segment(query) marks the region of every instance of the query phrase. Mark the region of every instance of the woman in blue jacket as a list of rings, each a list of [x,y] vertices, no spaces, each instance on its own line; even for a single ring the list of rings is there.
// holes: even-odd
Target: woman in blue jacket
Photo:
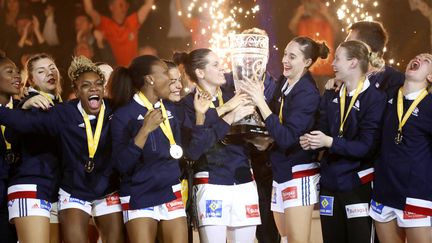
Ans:
[[[209,101],[196,96],[196,109],[198,116],[194,124],[189,123],[184,117],[168,99],[176,100],[180,98],[179,90],[171,87],[179,84],[179,79],[170,79],[167,65],[157,57],[147,55],[135,58],[128,68],[119,68],[112,74],[111,95],[116,110],[112,120],[113,159],[121,175],[121,185],[120,190],[124,221],[131,242],[154,242],[157,237],[162,242],[188,242],[187,233],[186,216],[181,194],[179,159],[185,154],[191,156],[202,147],[212,134],[203,124],[205,111],[209,105]],[[181,131],[184,127],[195,128],[189,141],[182,141]]]
[[[60,167],[58,140],[53,136],[45,136],[33,133],[27,134],[16,134],[20,140],[21,161],[18,166],[12,171],[8,189],[9,213],[9,220],[15,224],[20,242],[46,242],[50,241],[50,233],[58,239],[60,227],[58,223],[57,212],[58,190]],[[49,55],[41,53],[31,56],[27,62],[25,68],[29,85],[29,94],[21,100],[19,107],[26,109],[33,107],[39,107],[43,109],[47,109],[61,102],[60,94],[61,92],[60,75],[54,60]],[[52,214],[53,221],[52,227],[50,225],[50,220]]]
[[[380,157],[375,164],[375,176],[370,214],[374,220],[380,242],[385,243],[402,243],[406,241],[410,243],[424,243],[432,241],[432,131],[432,109],[432,96],[429,92],[432,80],[432,55],[424,53],[417,56],[408,63],[405,73],[405,80],[403,86],[388,99],[387,105],[383,121],[384,126],[382,132]]]
[[[2,125],[1,127],[2,137],[0,141],[0,238],[6,243],[16,243],[17,239],[15,227],[9,223],[8,216],[7,190],[10,168],[15,166],[18,161],[18,150],[19,150],[10,135],[10,129]],[[11,109],[18,104],[18,101],[14,101],[12,97],[19,94],[22,84],[19,70],[13,62],[0,50],[0,107],[7,109]]]
[[[196,49],[189,53],[176,53],[174,59],[178,59],[184,66],[187,74],[197,87],[195,91],[184,98],[183,103],[186,113],[190,120],[196,120],[196,114],[193,108],[193,100],[195,95],[208,94],[212,99],[210,108],[205,114],[205,125],[215,130],[216,137],[202,144],[204,153],[199,156],[190,158],[196,161],[194,165],[194,194],[196,202],[197,217],[201,242],[232,242],[236,241],[245,242],[254,242],[256,225],[260,224],[260,219],[257,190],[254,182],[248,157],[248,151],[245,145],[226,144],[223,138],[227,134],[232,123],[253,112],[254,108],[250,103],[245,94],[238,93],[234,95],[233,91],[224,90],[221,86],[226,83],[221,61],[214,52],[208,49]]]
[[[87,242],[89,216],[94,216],[95,222],[101,233],[102,240],[109,242],[124,242],[123,233],[122,217],[119,197],[116,192],[117,186],[115,175],[111,163],[111,143],[109,138],[110,128],[108,120],[111,113],[111,109],[108,103],[103,100],[104,88],[104,77],[102,71],[88,59],[81,56],[74,59],[69,67],[68,74],[73,83],[75,93],[78,98],[69,102],[56,105],[45,112],[34,110],[28,111],[10,110],[0,106],[0,123],[8,126],[21,133],[37,133],[58,137],[62,156],[61,161],[62,171],[60,183],[58,207],[63,239],[66,242]],[[47,207],[42,202],[38,207]]]
[[[347,41],[340,44],[336,51],[333,67],[337,80],[343,80],[343,85],[339,92],[329,90],[325,92],[320,105],[320,114],[318,130],[309,132],[300,138],[300,143],[304,150],[324,149],[324,154],[321,161],[320,198],[320,207],[321,223],[324,242],[340,243],[345,242],[370,242],[372,223],[368,213],[368,209],[371,196],[371,182],[373,178],[373,166],[371,160],[376,152],[380,129],[380,123],[385,104],[385,94],[372,86],[365,75],[372,56],[369,47],[361,41]]]
[[[318,58],[327,58],[329,51],[328,47],[323,43],[318,43],[307,37],[296,37],[286,45],[282,62],[284,67],[283,76],[273,99],[268,107],[262,88],[251,82],[244,86],[247,93],[251,96],[261,113],[270,136],[274,141],[274,146],[269,150],[273,173],[273,191],[271,208],[274,213],[274,218],[280,234],[284,242],[309,242],[313,207],[318,201],[319,166],[316,160],[316,154],[311,151],[306,151],[301,148],[299,142],[299,137],[313,128],[318,111],[320,96],[314,80],[308,69],[313,65]]]

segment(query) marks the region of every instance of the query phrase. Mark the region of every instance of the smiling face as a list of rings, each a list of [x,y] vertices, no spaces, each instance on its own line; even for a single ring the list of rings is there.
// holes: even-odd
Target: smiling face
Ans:
[[[41,91],[49,93],[54,94],[58,84],[60,77],[57,67],[53,61],[49,58],[43,58],[38,60],[33,63],[29,72],[29,81],[32,86]]]
[[[342,80],[342,81],[349,75],[350,71],[350,60],[347,55],[347,51],[346,48],[342,47],[338,47],[336,50],[334,59],[332,63],[333,69],[335,74],[335,78],[338,80]]]
[[[181,83],[181,75],[179,70],[177,69],[179,68],[170,68],[168,72],[168,73],[170,80],[169,86],[170,90],[169,100],[175,102],[176,102],[180,101],[181,97],[182,84]]]
[[[432,82],[432,55],[430,54],[420,54],[411,60],[407,66],[405,74],[406,78],[410,80],[422,82],[425,80],[428,80],[428,82]]]
[[[19,70],[13,62],[8,59],[4,59],[4,60],[0,62],[0,93],[5,96],[8,96],[17,95],[20,93],[20,89],[22,84],[21,80],[21,76]]]
[[[109,5],[109,9],[111,12],[111,16],[115,19],[120,19],[124,20],[126,17],[129,6],[128,2],[125,0],[112,0],[110,4]]]
[[[97,73],[93,72],[83,72],[79,77],[74,84],[74,89],[76,96],[81,102],[83,108],[87,114],[97,115],[99,112],[101,107],[104,94],[104,80]]]
[[[151,71],[152,72],[150,75],[152,79],[154,84],[153,85],[154,92],[158,98],[163,99],[169,99],[171,93],[170,86],[170,78],[168,73],[168,69],[166,64],[162,62],[158,62],[152,66]]]
[[[209,52],[206,57],[207,61],[207,64],[206,64],[204,69],[202,70],[201,71],[203,75],[204,81],[205,82],[212,86],[220,86],[226,83],[225,77],[224,76],[224,72],[221,61],[217,55],[213,52]]]
[[[283,71],[283,75],[288,78],[293,78],[297,77],[303,73],[310,64],[310,63],[307,58],[306,60],[302,50],[302,46],[298,43],[294,41],[291,41],[286,47],[284,51],[284,55],[282,61],[284,70]]]

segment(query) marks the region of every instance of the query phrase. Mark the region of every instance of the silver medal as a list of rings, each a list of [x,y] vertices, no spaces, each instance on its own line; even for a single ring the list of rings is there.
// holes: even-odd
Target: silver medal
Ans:
[[[179,159],[181,158],[183,154],[183,150],[179,145],[175,144],[174,144],[170,146],[170,153],[171,157],[175,159]]]

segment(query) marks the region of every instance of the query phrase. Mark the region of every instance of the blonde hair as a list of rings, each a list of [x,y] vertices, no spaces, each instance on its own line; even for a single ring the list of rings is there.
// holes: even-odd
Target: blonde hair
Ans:
[[[105,80],[103,72],[100,70],[98,66],[89,59],[84,56],[77,56],[79,57],[74,57],[68,70],[68,75],[70,79],[72,82],[72,86],[74,86],[75,81],[79,78],[81,74],[88,72],[93,72],[99,75],[99,77],[103,80]]]
[[[34,68],[34,63],[42,59],[49,59],[53,62],[56,67],[59,74],[59,79],[56,83],[55,94],[53,95],[57,96],[61,95],[62,91],[61,80],[61,76],[54,59],[51,55],[44,53],[39,53],[33,55],[29,57],[25,64],[24,73],[26,77],[22,79],[25,80],[24,87],[26,84],[30,84],[31,79],[33,78],[31,74]]]

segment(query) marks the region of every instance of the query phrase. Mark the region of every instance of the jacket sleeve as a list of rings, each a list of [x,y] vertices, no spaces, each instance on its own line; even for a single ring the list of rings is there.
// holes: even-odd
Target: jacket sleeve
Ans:
[[[308,131],[316,117],[316,113],[318,109],[320,96],[316,90],[311,90],[303,89],[293,95],[292,100],[287,108],[290,111],[284,113],[283,124],[280,124],[279,117],[277,114],[272,113],[265,121],[266,127],[270,135],[281,148],[286,149],[297,143],[298,145],[299,137]],[[283,105],[287,105],[287,100],[285,100]]]
[[[47,111],[42,111],[35,109],[29,110],[9,109],[1,105],[0,110],[0,123],[18,132],[23,133],[31,133],[29,132],[51,135],[49,136],[54,136],[58,134],[61,130],[60,126],[66,122],[61,119],[59,114],[60,110],[58,107],[54,107]]]
[[[344,156],[349,156],[359,158],[363,158],[367,156],[377,146],[377,142],[379,138],[380,134],[380,127],[381,121],[386,104],[385,95],[383,95],[374,101],[370,101],[370,105],[365,112],[358,125],[359,129],[358,135],[353,140],[349,140],[345,138],[333,137],[333,143],[330,148],[330,152]]]
[[[184,113],[185,119],[182,129],[182,133],[183,143],[187,149],[187,155],[190,159],[197,160],[201,155],[205,153],[217,142],[225,137],[231,127],[222,119],[217,115],[216,109],[209,109],[206,114],[205,121],[204,125],[195,125],[196,118],[194,109],[192,104],[185,99],[182,103],[182,109]]]

